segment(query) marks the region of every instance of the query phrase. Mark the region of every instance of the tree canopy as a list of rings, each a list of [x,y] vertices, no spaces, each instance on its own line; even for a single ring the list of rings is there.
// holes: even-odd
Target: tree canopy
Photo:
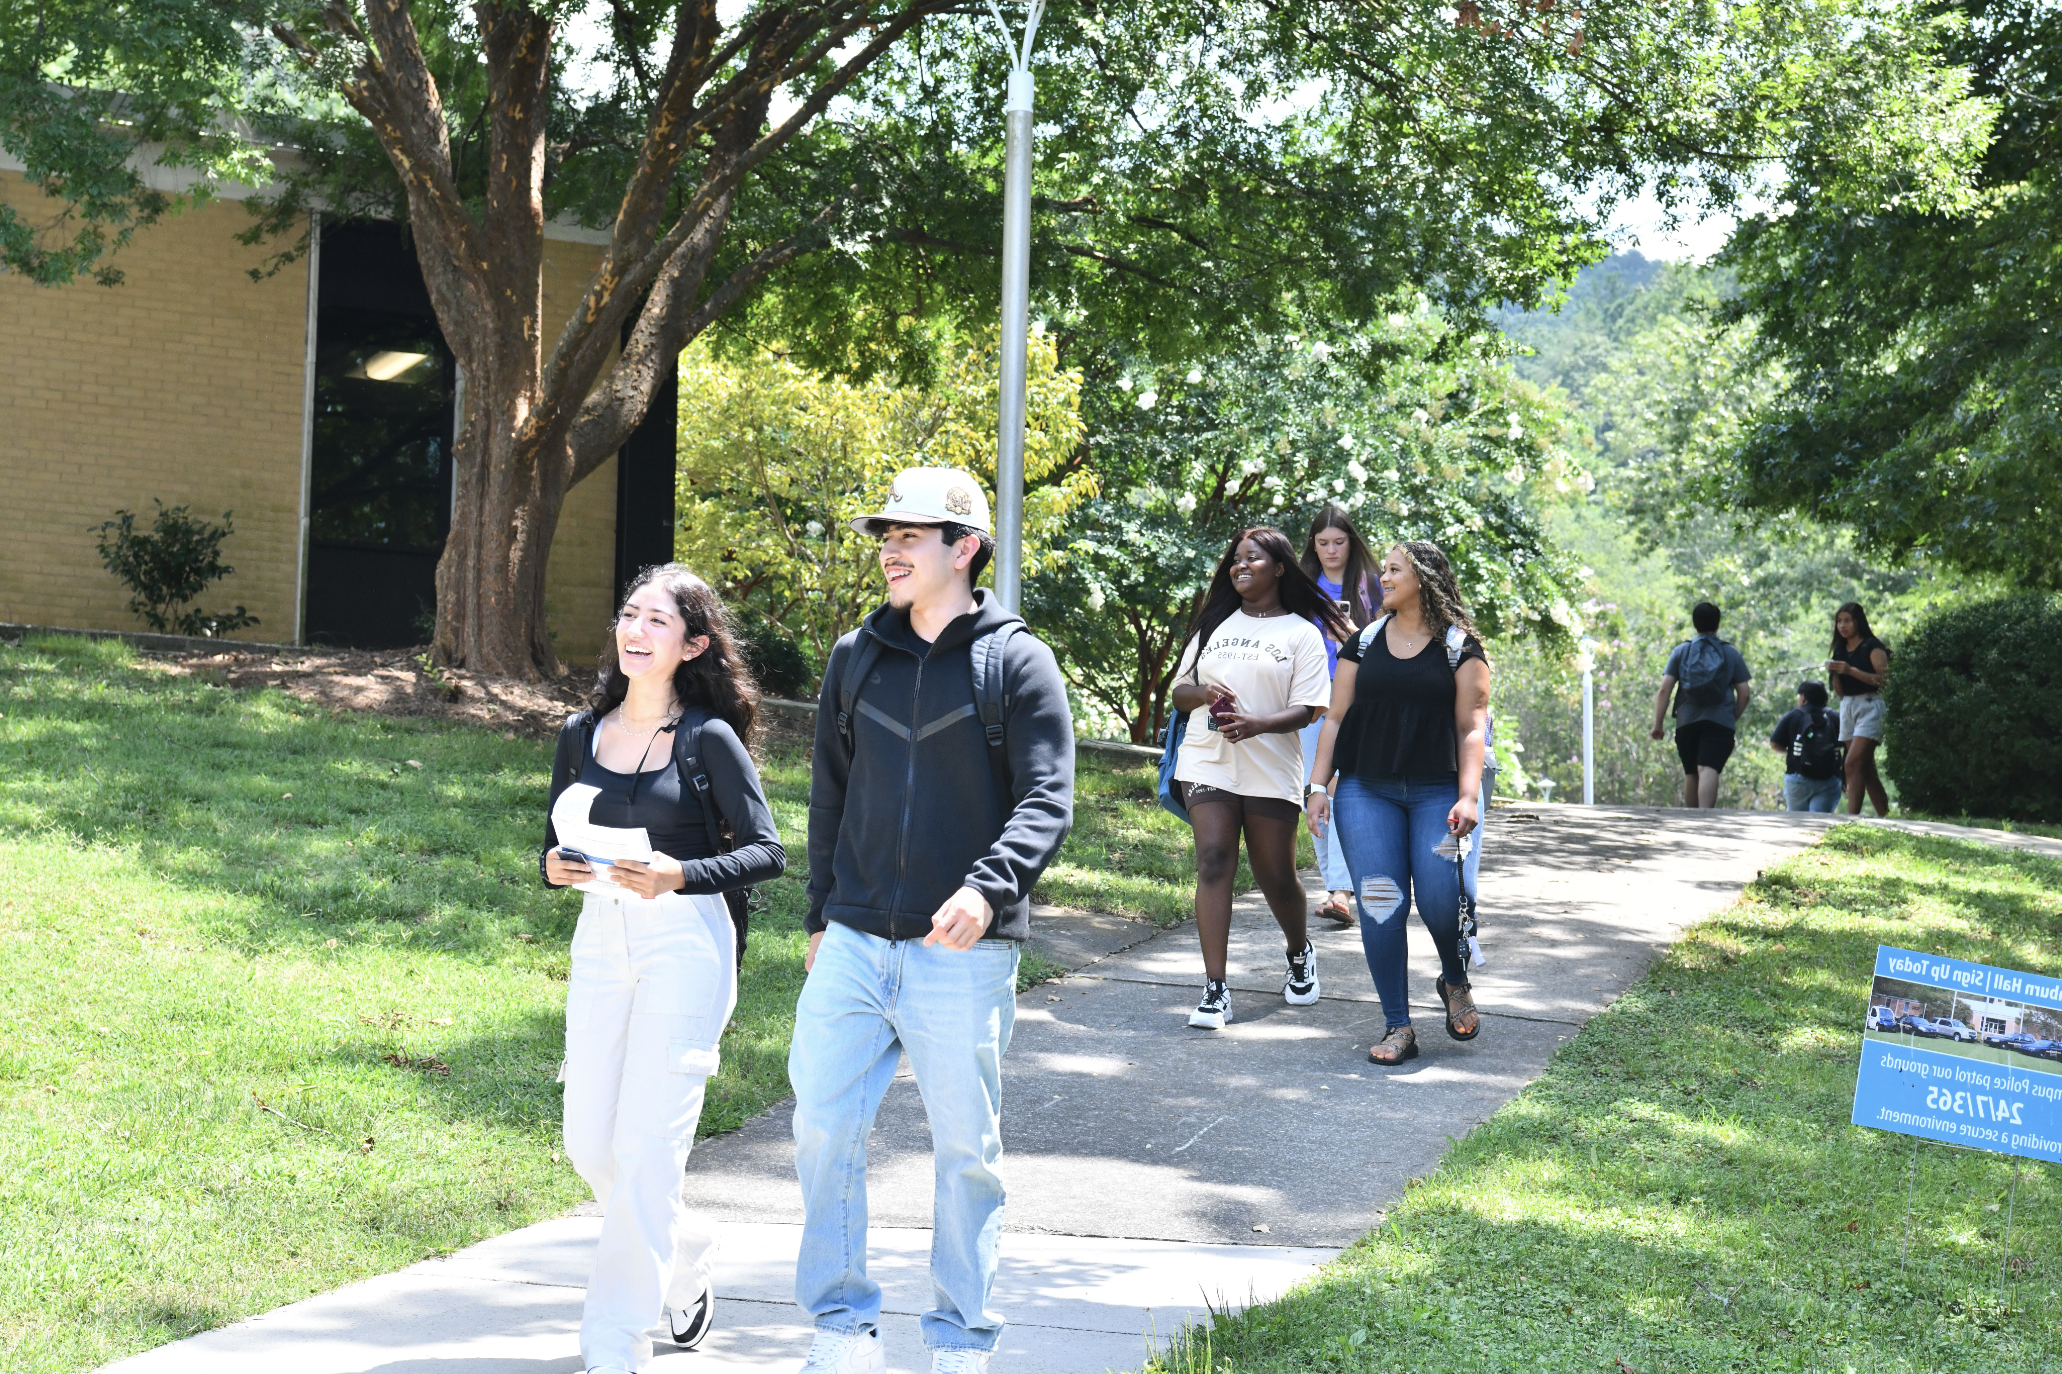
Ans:
[[[1996,132],[1968,198],[1946,206],[1855,193],[1818,173],[1840,150],[1814,142],[1801,152],[1788,198],[1776,211],[1745,222],[1725,251],[1743,286],[1727,317],[1758,327],[1754,364],[1779,367],[1787,379],[1744,434],[1738,453],[1739,496],[1753,508],[1799,512],[1852,527],[1866,544],[1892,555],[1921,550],[1966,568],[2042,588],[2062,587],[2062,345],[2053,324],[2062,291],[2054,226],[2062,209],[2062,13],[2034,0],[1969,0],[1932,9],[1948,54],[1969,66],[1977,94],[1999,108]]]
[[[993,317],[1004,59],[994,18],[965,0],[561,0],[125,0],[0,0],[0,143],[58,208],[0,206],[0,262],[47,282],[116,277],[120,242],[180,199],[149,188],[153,161],[209,178],[268,184],[257,232],[295,234],[305,205],[407,218],[440,326],[466,377],[451,538],[439,566],[436,652],[446,661],[514,673],[556,666],[542,618],[544,568],[566,490],[604,464],[641,419],[685,344],[779,286],[774,334],[799,357],[839,369],[927,369],[938,324]],[[1897,4],[1836,0],[1682,6],[1661,0],[1463,0],[1454,8],[1383,0],[1073,0],[1048,15],[1038,41],[1040,136],[1033,233],[1036,306],[1062,338],[1081,330],[1161,361],[1204,356],[1230,339],[1375,318],[1399,292],[1421,292],[1456,318],[1501,298],[1527,300],[1601,250],[1597,228],[1616,200],[1640,190],[1724,207],[1801,145],[1825,150],[1823,183],[1845,194],[1955,204],[1990,111],[1936,54],[1938,34]],[[569,319],[541,318],[544,227],[556,218],[600,229],[609,240]]]

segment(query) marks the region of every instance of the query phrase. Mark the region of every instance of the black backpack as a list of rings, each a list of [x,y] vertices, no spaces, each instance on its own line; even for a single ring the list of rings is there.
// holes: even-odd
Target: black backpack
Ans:
[[[700,752],[701,734],[707,715],[696,712],[691,722],[685,716],[675,729],[674,753],[679,775],[684,785],[691,789],[700,805],[713,854],[726,853],[735,848],[735,838],[725,834],[725,824],[712,794]],[[754,886],[722,892],[734,931],[737,964],[741,970],[748,938],[750,909],[757,899]]]
[[[1831,778],[1841,771],[1843,759],[1839,738],[1839,723],[1837,714],[1824,707],[1806,706],[1806,722],[1793,738],[1789,755],[1796,764],[1798,774],[1812,780],[1823,780]]]
[[[1004,691],[1004,647],[1009,638],[1026,627],[1020,620],[1013,620],[976,638],[969,647],[974,695],[1005,817],[1014,809],[1016,803],[1005,744],[1005,721],[1009,700]],[[836,730],[849,764],[855,748],[852,717],[859,688],[870,674],[883,648],[879,640],[869,632],[860,632],[839,682]]]

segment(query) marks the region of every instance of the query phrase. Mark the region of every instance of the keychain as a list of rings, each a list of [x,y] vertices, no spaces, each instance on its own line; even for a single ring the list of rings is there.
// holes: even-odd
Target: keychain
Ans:
[[[1460,901],[1459,933],[1465,940],[1471,966],[1480,967],[1487,963],[1478,936],[1475,896],[1468,889],[1465,860],[1477,838],[1472,832],[1467,835],[1450,834],[1435,847],[1433,852],[1439,856],[1452,858],[1456,864]]]

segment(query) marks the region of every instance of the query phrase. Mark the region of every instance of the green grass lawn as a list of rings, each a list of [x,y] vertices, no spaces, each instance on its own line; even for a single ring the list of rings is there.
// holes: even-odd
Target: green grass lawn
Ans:
[[[0,1074],[0,1369],[78,1370],[565,1211],[585,1190],[558,1152],[560,1054],[568,944],[580,899],[541,888],[535,870],[552,744],[428,721],[333,714],[272,690],[243,692],[150,670],[118,642],[51,638],[0,651],[0,988],[7,1014]],[[801,984],[806,752],[793,742],[770,750],[762,770],[793,864],[756,913],[738,1007],[702,1120],[703,1135],[730,1129],[783,1095],[793,1002]],[[1080,829],[1042,896],[1167,921],[1185,908],[1187,831],[1150,805],[1151,767],[1085,762]],[[1062,970],[1033,955],[1021,972],[1026,985]]]
[[[1412,1185],[1381,1227],[1292,1294],[1177,1341],[1152,1370],[1260,1374],[1276,1371],[1566,1372],[1825,1371],[1829,1374],[2034,1374],[2062,1362],[2062,1179],[2050,1166],[2026,1164],[2017,1194],[2009,1304],[1999,1301],[2000,1260],[2012,1160],[1933,1144],[1913,1141],[1847,1125],[1875,948],[1882,943],[2051,973],[2062,961],[2062,863],[1984,847],[1853,826],[1767,873],[1736,906],[1696,927],[1658,966],[1560,1050],[1543,1076],[1453,1148],[1436,1172]],[[1914,1189],[1909,1264],[1900,1265],[1907,1186]]]

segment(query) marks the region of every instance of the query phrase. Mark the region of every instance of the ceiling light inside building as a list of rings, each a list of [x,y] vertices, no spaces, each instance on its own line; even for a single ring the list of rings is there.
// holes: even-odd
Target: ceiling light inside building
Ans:
[[[381,351],[366,361],[362,369],[362,375],[368,379],[378,381],[392,381],[424,361],[428,355],[422,353],[394,351]]]

